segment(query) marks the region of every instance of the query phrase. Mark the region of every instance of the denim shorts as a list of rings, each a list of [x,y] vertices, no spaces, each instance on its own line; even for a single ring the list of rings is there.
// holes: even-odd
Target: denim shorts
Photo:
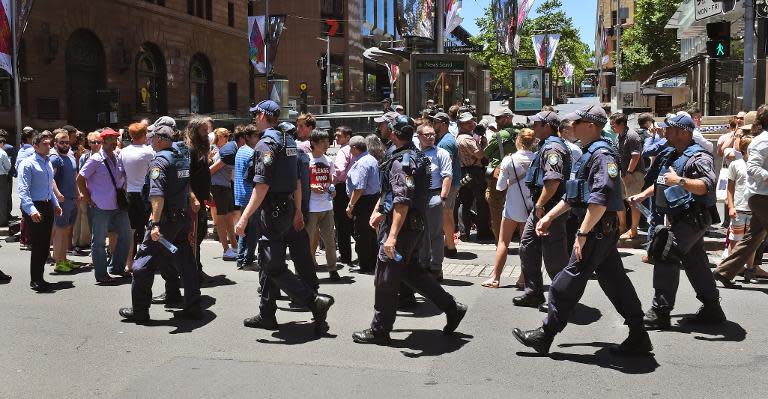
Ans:
[[[59,204],[62,209],[62,216],[55,216],[55,226],[62,228],[72,226],[75,224],[77,213],[77,203],[75,199],[66,199]]]

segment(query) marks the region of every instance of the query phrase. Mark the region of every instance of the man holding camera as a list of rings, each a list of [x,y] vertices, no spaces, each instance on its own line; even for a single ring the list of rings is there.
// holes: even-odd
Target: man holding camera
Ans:
[[[477,124],[472,113],[465,111],[459,115],[459,133],[457,140],[461,165],[462,178],[458,196],[459,202],[462,206],[461,217],[462,224],[461,239],[465,241],[469,239],[473,221],[477,228],[476,240],[480,241],[493,239],[493,234],[490,228],[490,216],[487,202],[484,200],[486,187],[485,172],[482,161],[485,155],[483,149],[484,134],[476,134]],[[474,203],[477,213],[477,218],[472,218],[472,209]]]

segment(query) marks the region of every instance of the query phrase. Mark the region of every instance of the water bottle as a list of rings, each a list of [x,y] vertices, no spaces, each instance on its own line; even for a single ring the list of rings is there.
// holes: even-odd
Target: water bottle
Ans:
[[[640,211],[643,216],[645,216],[646,220],[650,222],[652,215],[650,210],[641,203],[643,202],[633,202],[632,205]]]
[[[331,184],[332,185],[329,185],[327,189],[328,195],[328,199],[329,201],[333,200],[333,194],[335,191],[335,186]]]
[[[394,260],[397,262],[401,262],[403,260],[403,256],[398,252],[395,249],[394,256]]]
[[[178,250],[178,248],[173,244],[163,237],[159,237],[161,238],[157,241],[161,244],[170,252],[174,255]]]

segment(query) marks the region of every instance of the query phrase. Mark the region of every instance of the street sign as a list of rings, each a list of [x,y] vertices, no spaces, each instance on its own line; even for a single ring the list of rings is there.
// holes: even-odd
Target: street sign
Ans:
[[[334,19],[324,19],[321,23],[321,33],[326,36],[333,37],[344,37],[343,30],[343,25],[341,21]]]
[[[699,21],[722,13],[722,5],[720,1],[708,0],[695,0],[695,20]]]
[[[444,49],[446,53],[468,53],[483,52],[483,45],[445,45]]]

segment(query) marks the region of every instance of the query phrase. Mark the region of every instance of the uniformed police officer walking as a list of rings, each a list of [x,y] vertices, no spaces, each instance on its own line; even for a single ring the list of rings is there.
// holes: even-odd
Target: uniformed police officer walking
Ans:
[[[317,294],[310,285],[289,271],[285,262],[286,248],[291,229],[302,230],[304,226],[302,207],[302,190],[299,172],[300,167],[297,150],[294,139],[290,134],[275,129],[280,109],[278,104],[269,99],[258,104],[254,109],[256,126],[265,133],[255,148],[255,165],[254,188],[250,200],[236,226],[236,234],[243,235],[250,217],[256,212],[260,213],[258,219],[260,224],[259,255],[259,262],[265,277],[261,279],[262,294],[259,314],[243,321],[246,327],[274,330],[278,328],[275,314],[277,309],[276,301],[281,289],[298,305],[308,307],[314,315],[316,334],[327,333],[328,327],[326,320],[327,312],[334,302],[333,297]]]
[[[580,225],[569,262],[565,269],[556,275],[550,287],[548,313],[541,328],[525,331],[515,328],[513,333],[517,340],[540,353],[547,354],[555,335],[564,329],[575,306],[583,294],[590,277],[594,272],[602,289],[629,326],[629,337],[619,345],[612,347],[610,351],[620,355],[639,355],[651,353],[652,347],[649,336],[643,326],[643,312],[636,292],[624,269],[617,247],[619,233],[616,214],[624,205],[616,157],[610,143],[600,138],[600,132],[608,120],[604,110],[596,104],[584,107],[564,118],[572,120],[576,137],[584,144],[584,154],[574,167],[575,172],[567,183],[566,197],[537,223],[536,233],[541,236],[547,235],[555,219],[563,215],[571,208],[581,208]]]
[[[429,160],[422,152],[417,150],[412,142],[415,126],[412,119],[406,116],[399,116],[393,124],[392,142],[396,149],[381,165],[381,179],[382,189],[379,212],[384,214],[384,222],[380,228],[385,232],[378,254],[378,261],[376,267],[374,317],[370,328],[354,333],[352,337],[354,342],[369,344],[388,344],[395,319],[398,300],[398,291],[401,281],[432,301],[441,310],[446,313],[447,322],[443,330],[448,335],[456,329],[466,313],[467,306],[455,301],[453,297],[445,291],[425,267],[419,264],[419,247],[422,243],[425,232],[425,213],[427,205],[430,175],[429,170]]]
[[[181,143],[173,144],[174,130],[166,125],[153,130],[152,146],[156,154],[150,165],[148,178],[149,182],[149,199],[151,203],[151,219],[143,241],[136,254],[133,266],[132,297],[132,307],[120,309],[119,314],[127,320],[140,324],[145,323],[150,319],[149,310],[152,298],[152,286],[156,269],[170,258],[180,273],[184,283],[184,309],[174,316],[189,319],[202,319],[199,276],[188,237],[190,226],[188,213],[189,201],[189,173],[190,157],[185,145]],[[166,282],[166,293],[179,292],[178,280],[170,277]],[[173,244],[177,249],[174,253],[160,242],[161,238]]]
[[[560,120],[556,112],[550,111],[543,111],[530,117],[535,135],[540,140],[539,149],[525,178],[525,183],[529,188],[535,205],[526,222],[520,241],[520,253],[521,267],[525,282],[525,293],[513,299],[513,305],[538,308],[546,313],[546,307],[543,292],[543,280],[541,268],[542,258],[548,274],[552,278],[563,269],[568,262],[568,253],[566,233],[566,223],[570,214],[565,212],[552,221],[548,235],[538,236],[535,231],[537,222],[560,201],[565,191],[565,181],[570,176],[571,162],[571,153],[566,143],[558,136]]]
[[[665,330],[670,328],[670,312],[673,308],[679,283],[680,268],[684,269],[697,297],[703,304],[697,314],[683,320],[693,324],[715,324],[724,322],[726,318],[719,302],[719,293],[709,266],[709,262],[703,245],[705,232],[713,222],[714,207],[716,203],[715,190],[716,177],[712,155],[693,141],[693,132],[696,127],[692,119],[685,115],[677,115],[664,121],[660,126],[664,127],[669,146],[658,155],[648,172],[648,177],[655,179],[655,184],[641,193],[629,198],[632,202],[640,202],[654,195],[654,212],[666,216],[671,225],[665,233],[659,233],[663,226],[658,227],[649,250],[649,257],[654,265],[653,285],[655,292],[651,309],[645,315],[645,324],[648,328]],[[669,240],[673,241],[671,250],[663,250]]]

